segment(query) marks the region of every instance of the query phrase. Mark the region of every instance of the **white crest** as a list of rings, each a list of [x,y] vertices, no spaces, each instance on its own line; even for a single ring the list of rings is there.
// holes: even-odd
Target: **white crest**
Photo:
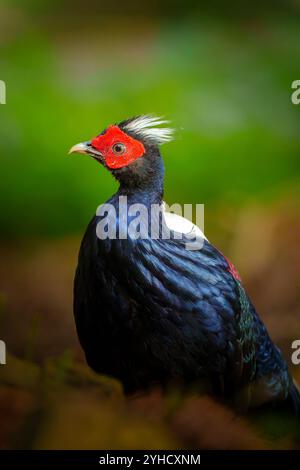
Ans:
[[[157,117],[150,115],[141,115],[130,120],[126,122],[121,127],[126,131],[132,132],[149,141],[156,144],[161,144],[169,142],[173,139],[174,133],[174,129],[167,127],[155,127],[164,124],[169,124],[170,121],[165,120],[161,117]]]

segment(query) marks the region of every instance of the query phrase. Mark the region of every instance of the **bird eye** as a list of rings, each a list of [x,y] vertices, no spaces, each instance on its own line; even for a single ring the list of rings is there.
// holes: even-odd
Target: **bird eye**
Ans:
[[[124,154],[126,150],[126,148],[124,144],[122,143],[117,143],[113,145],[112,149],[115,154],[120,155]]]

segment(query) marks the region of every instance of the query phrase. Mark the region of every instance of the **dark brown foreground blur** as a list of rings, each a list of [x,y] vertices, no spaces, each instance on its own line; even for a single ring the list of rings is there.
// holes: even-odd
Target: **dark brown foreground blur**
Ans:
[[[117,448],[125,449],[140,448],[220,448],[224,449],[291,448],[300,447],[300,425],[286,414],[273,411],[252,413],[250,417],[242,418],[204,396],[180,396],[175,389],[164,395],[157,389],[146,395],[127,398],[123,395],[120,384],[109,378],[95,375],[86,365],[76,335],[72,313],[72,284],[80,238],[68,238],[49,242],[3,243],[0,248],[1,264],[0,272],[1,296],[1,338],[5,339],[8,349],[7,365],[0,367],[0,448],[68,448],[72,449]],[[299,307],[300,301],[300,221],[298,213],[290,199],[285,202],[262,208],[253,206],[243,209],[242,215],[218,213],[211,214],[210,219],[219,224],[216,231],[223,242],[213,240],[238,267],[247,288],[273,338],[284,352],[286,359],[290,363],[292,341],[300,337]],[[294,375],[300,381],[300,367],[294,367]]]

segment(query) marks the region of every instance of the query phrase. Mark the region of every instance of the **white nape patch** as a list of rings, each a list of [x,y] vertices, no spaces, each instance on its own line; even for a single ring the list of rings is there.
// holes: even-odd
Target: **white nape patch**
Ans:
[[[143,138],[152,142],[156,144],[161,144],[169,142],[173,140],[174,134],[174,129],[166,127],[167,128],[159,127],[154,127],[164,124],[168,124],[170,121],[165,120],[160,117],[156,117],[151,115],[143,115],[132,119],[128,123],[124,125],[123,129],[129,131],[133,132],[137,134]]]
[[[204,234],[198,226],[194,224],[189,220],[181,216],[171,212],[164,211],[164,216],[166,224],[169,230],[173,231],[187,235],[192,238],[198,237],[203,239],[207,239]]]

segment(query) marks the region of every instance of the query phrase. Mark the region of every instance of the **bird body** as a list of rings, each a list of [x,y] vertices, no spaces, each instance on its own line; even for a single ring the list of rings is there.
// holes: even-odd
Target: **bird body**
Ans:
[[[236,269],[203,235],[200,230],[184,219],[165,212],[163,206],[163,191],[164,175],[163,164],[158,145],[170,139],[171,131],[154,126],[163,122],[144,115],[110,127],[90,142],[75,146],[75,150],[91,155],[106,167],[120,183],[119,191],[106,202],[116,211],[116,234],[125,233],[126,237],[100,238],[97,229],[103,220],[103,215],[96,215],[91,221],[82,240],[74,286],[74,311],[78,335],[88,363],[95,371],[116,377],[122,382],[127,393],[147,388],[155,384],[195,384],[204,380],[208,383],[212,394],[227,400],[239,409],[285,400],[290,397],[296,410],[300,403],[300,396],[291,378],[281,353],[271,340],[265,327],[246,293]],[[130,208],[138,203],[150,210],[155,204],[162,208],[158,219],[159,235],[155,240],[151,236],[140,238],[131,236],[129,228],[133,218]],[[190,233],[201,241],[201,248],[192,251],[186,248]],[[120,217],[120,197],[126,197],[127,205],[126,217]],[[166,225],[170,230],[170,237],[166,239],[160,235]],[[148,236],[154,220],[146,221]]]

